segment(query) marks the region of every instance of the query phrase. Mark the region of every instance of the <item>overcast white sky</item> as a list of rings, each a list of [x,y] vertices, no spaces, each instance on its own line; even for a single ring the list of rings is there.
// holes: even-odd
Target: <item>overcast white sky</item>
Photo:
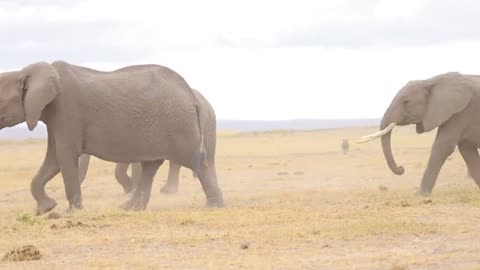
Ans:
[[[291,0],[245,0],[241,1],[213,0],[174,0],[170,1],[148,0],[122,1],[118,0],[70,1],[16,0],[8,1],[0,0],[0,71],[18,69],[32,62],[61,60],[103,70],[109,70],[132,64],[151,63],[166,65],[183,75],[192,87],[201,91],[212,103],[219,119],[252,119],[265,120],[311,118],[380,118],[398,89],[409,80],[425,78],[449,71],[480,74],[480,1],[456,0]]]

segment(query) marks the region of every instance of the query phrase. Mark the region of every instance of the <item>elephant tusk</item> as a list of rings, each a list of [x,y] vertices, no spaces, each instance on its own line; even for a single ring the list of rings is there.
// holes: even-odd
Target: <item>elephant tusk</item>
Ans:
[[[386,134],[392,130],[397,124],[396,122],[391,122],[387,127],[380,131],[369,135],[363,136],[362,135],[362,140],[356,142],[359,143],[364,143],[373,140],[382,136]]]
[[[370,138],[364,138],[360,140],[356,141],[356,143],[360,144],[368,142],[376,139],[376,137],[372,137]]]
[[[380,137],[389,132],[398,124],[395,122],[391,122],[387,127],[382,130],[372,134],[364,136],[361,137],[363,138],[376,138]]]

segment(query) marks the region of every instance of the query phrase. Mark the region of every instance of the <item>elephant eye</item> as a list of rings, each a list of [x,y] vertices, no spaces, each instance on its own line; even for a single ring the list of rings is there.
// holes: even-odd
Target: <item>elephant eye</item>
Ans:
[[[410,100],[406,99],[404,101],[403,99],[403,104],[406,105],[410,102],[408,101]]]

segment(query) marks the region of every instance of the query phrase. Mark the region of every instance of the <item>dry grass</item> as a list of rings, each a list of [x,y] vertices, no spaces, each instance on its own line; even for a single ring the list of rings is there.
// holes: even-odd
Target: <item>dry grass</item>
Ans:
[[[406,127],[396,131],[393,140],[396,159],[407,168],[405,175],[400,177],[392,175],[387,168],[378,142],[362,145],[352,144],[349,156],[342,155],[340,145],[342,137],[354,139],[375,129],[364,128],[331,130],[311,132],[221,133],[218,140],[217,167],[220,181],[228,207],[221,209],[204,209],[204,196],[199,184],[186,169],[181,171],[180,194],[166,196],[158,192],[168,170],[162,168],[154,183],[153,194],[148,210],[143,212],[125,212],[117,207],[126,199],[113,177],[113,164],[94,159],[83,188],[85,210],[69,216],[63,214],[66,204],[61,177],[56,177],[49,185],[46,191],[60,203],[56,210],[62,216],[58,219],[32,216],[35,205],[29,191],[29,182],[44,158],[45,141],[0,142],[0,257],[15,247],[31,244],[39,248],[42,254],[42,260],[29,262],[0,262],[0,268],[11,269],[163,269],[476,269],[480,269],[480,245],[478,229],[480,222],[480,194],[472,179],[467,179],[465,166],[457,152],[445,164],[432,197],[424,198],[413,195],[422,175],[434,134],[418,135]]]

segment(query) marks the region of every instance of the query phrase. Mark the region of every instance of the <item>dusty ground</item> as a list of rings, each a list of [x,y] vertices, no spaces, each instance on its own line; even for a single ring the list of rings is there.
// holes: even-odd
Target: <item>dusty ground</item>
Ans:
[[[407,169],[403,177],[395,176],[388,170],[378,141],[363,145],[352,144],[350,152],[346,157],[340,152],[341,137],[356,138],[375,129],[344,129],[313,132],[223,133],[219,136],[217,157],[219,179],[228,207],[221,209],[203,209],[204,197],[200,185],[187,170],[182,170],[179,195],[163,195],[159,191],[168,167],[162,167],[154,184],[152,199],[147,211],[134,213],[122,211],[117,207],[127,199],[113,177],[113,164],[94,159],[83,189],[85,210],[66,217],[63,212],[67,207],[61,178],[57,177],[48,186],[47,192],[60,203],[56,210],[61,216],[58,220],[32,216],[35,205],[29,191],[29,183],[43,159],[45,145],[44,141],[8,142],[0,143],[0,257],[11,249],[25,245],[33,245],[39,248],[42,255],[41,260],[28,262],[0,262],[0,268],[7,269],[221,269],[480,269],[480,192],[472,180],[466,178],[466,169],[459,154],[455,153],[443,168],[432,197],[424,198],[413,195],[420,182],[434,134],[416,135],[411,129],[403,128],[395,131],[393,138],[395,157]]]

